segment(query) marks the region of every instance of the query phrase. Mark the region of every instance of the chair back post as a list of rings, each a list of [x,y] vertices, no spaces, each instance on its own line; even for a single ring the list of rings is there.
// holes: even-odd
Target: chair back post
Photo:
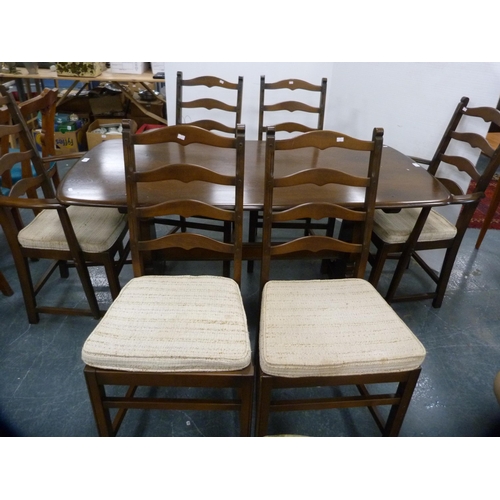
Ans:
[[[236,113],[235,118],[235,127],[242,123],[242,108],[243,86],[243,76],[238,76],[237,91]]]
[[[245,126],[239,123],[236,128],[236,158],[235,201],[235,217],[233,237],[232,243],[235,245],[234,256],[234,265],[233,278],[241,287],[242,267],[243,245],[243,212],[244,190],[244,172],[245,150]]]
[[[370,180],[366,196],[364,209],[366,213],[366,220],[364,225],[363,242],[363,246],[361,256],[357,263],[357,268],[355,272],[355,276],[362,279],[364,276],[369,255],[371,237],[373,226],[375,210],[375,206],[378,187],[379,175],[381,160],[383,145],[383,140],[384,130],[381,128],[375,128],[372,133],[373,149],[370,153],[368,172],[368,176]]]
[[[135,212],[138,204],[138,193],[137,184],[135,180],[136,165],[135,160],[135,151],[133,137],[136,131],[135,122],[129,119],[122,120],[123,135],[122,138],[124,158],[126,183],[126,191],[128,203],[128,212],[127,210],[130,239],[130,246],[132,258],[132,264],[134,275],[136,277],[144,275],[144,263],[138,248],[138,242],[140,238],[140,227],[139,222],[135,216]]]
[[[182,125],[182,113],[183,91],[182,93],[183,87],[182,83],[183,81],[183,73],[180,71],[178,71],[176,81],[176,122],[175,120],[176,125]]]
[[[265,87],[265,76],[261,74],[260,81],[259,107],[258,137],[259,141],[263,140],[264,129],[263,125],[264,117],[264,109]],[[275,134],[275,132],[272,133]],[[266,137],[267,139],[267,134]]]
[[[317,125],[318,130],[323,130],[324,126],[324,122],[326,103],[327,83],[327,79],[322,77],[320,96],[319,112],[318,121],[318,127]]]
[[[265,168],[264,203],[263,217],[261,271],[260,285],[261,293],[265,284],[269,278],[271,254],[269,250],[271,246],[272,228],[272,214],[274,182],[275,137],[275,127],[269,126],[266,132]]]

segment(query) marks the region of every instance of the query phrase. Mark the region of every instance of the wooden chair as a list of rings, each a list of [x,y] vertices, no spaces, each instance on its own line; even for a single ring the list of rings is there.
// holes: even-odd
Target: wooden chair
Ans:
[[[302,133],[315,130],[323,130],[324,122],[327,87],[327,79],[323,77],[319,86],[299,79],[287,79],[272,83],[266,83],[264,74],[260,80],[258,139],[264,140],[268,125],[272,125],[276,133],[283,132],[288,134],[297,133]],[[329,219],[328,223],[307,221],[293,221],[278,224],[277,228],[288,229],[301,229],[305,235],[315,230],[324,230],[329,235],[333,234],[335,221]],[[263,228],[262,212],[251,210],[249,220],[249,242],[256,242],[258,229]],[[269,95],[284,96],[288,91],[299,94],[304,100],[297,99],[275,102],[281,97],[275,97],[273,102],[269,102]],[[292,114],[299,115],[302,121],[292,121],[288,118]],[[248,273],[253,271],[253,261],[249,261],[247,265]],[[310,103],[316,101],[315,105]]]
[[[476,133],[466,133],[467,123],[480,120],[500,124],[500,111],[487,107],[468,108],[469,98],[463,97],[457,106],[432,160],[414,159],[420,163],[429,165],[428,172],[440,180],[451,193],[451,204],[462,206],[457,221],[453,223],[433,209],[408,208],[396,213],[386,213],[378,209],[375,214],[372,241],[377,251],[369,257],[372,268],[369,279],[373,286],[377,285],[387,258],[397,258],[399,261],[386,297],[389,302],[412,300],[433,299],[432,305],[437,308],[441,307],[453,266],[464,235],[473,214],[500,162],[500,147],[495,150],[489,144],[484,137]],[[433,291],[402,296],[394,296],[410,259],[398,259],[413,229],[417,226],[422,229],[411,256],[429,276],[436,285]],[[472,194],[466,194],[452,179],[440,177],[439,168],[443,164],[464,174],[477,183]],[[453,152],[452,148],[458,144],[463,148],[477,148],[490,159],[483,172],[479,173],[468,159]],[[439,272],[434,271],[417,252],[431,249],[445,249],[445,255]]]
[[[83,156],[83,152],[61,154],[59,152],[56,158],[55,135],[55,126],[56,106],[58,99],[58,90],[46,88],[37,96],[18,104],[24,118],[28,126],[31,131],[41,128],[40,140],[42,157],[48,162],[48,157],[53,157],[53,161],[49,167],[55,169],[52,175],[53,181],[56,188],[58,187],[60,180],[56,161],[74,160]],[[24,161],[23,170],[23,175],[27,177],[30,166]],[[41,118],[41,127],[39,127],[38,114]],[[21,151],[23,151],[24,145],[20,144]]]
[[[176,126],[185,123],[183,115],[184,110],[195,109],[205,109],[205,115],[211,118],[196,119],[193,121],[189,121],[189,125],[194,125],[208,130],[221,132],[232,135],[236,133],[237,125],[241,123],[242,106],[243,86],[243,77],[238,77],[237,83],[232,83],[218,77],[212,76],[204,76],[191,79],[183,79],[183,73],[179,71],[177,75],[176,102]],[[204,97],[188,101],[184,100],[183,91],[185,87],[204,87],[211,88],[226,89],[226,94],[234,96],[230,101],[224,101],[210,97]],[[229,113],[232,118],[232,123],[212,120],[213,115],[212,110],[215,110],[223,115]]]
[[[125,287],[85,343],[82,356],[86,365],[84,371],[98,431],[101,436],[116,435],[127,409],[239,410],[241,435],[250,435],[254,377],[248,329],[239,287],[241,278],[244,152],[244,127],[239,127],[235,138],[222,137],[195,126],[175,126],[135,135],[133,124],[125,120],[123,137],[132,256],[135,277]],[[136,171],[134,148],[142,144],[160,143],[177,143],[182,148],[195,144],[200,147],[233,149],[235,157],[234,175],[222,175],[203,166],[186,163],[167,164],[146,172]],[[172,201],[153,200],[146,204],[141,201],[137,191],[147,192],[148,182],[180,181],[186,184],[204,182],[208,189],[216,185],[233,186],[235,193],[234,207],[224,209],[192,199],[189,193]],[[160,236],[144,234],[141,228],[145,221],[172,214],[188,217],[195,214],[231,222],[235,228],[232,241],[225,243],[202,234],[177,233]],[[170,260],[172,252],[178,252],[190,259],[223,259],[234,261],[234,279],[216,276],[179,276],[145,275],[146,263],[150,252]],[[235,398],[176,399],[134,395],[139,386],[217,388],[234,388],[238,394]],[[118,397],[110,386],[130,386],[125,395]],[[111,407],[119,409],[113,420],[110,413]]]
[[[272,83],[266,83],[265,76],[261,76],[260,85],[259,118],[258,140],[265,140],[264,134],[267,130],[268,125],[272,125],[276,132],[301,133],[316,130],[322,130],[324,125],[325,108],[327,87],[327,78],[322,78],[321,84],[317,85],[298,79],[287,79]],[[279,91],[299,91],[304,98],[303,100],[291,100],[269,103],[265,95],[274,94],[268,91],[278,91],[278,95],[284,95]],[[304,113],[302,122],[294,121],[280,121],[283,117],[287,117],[288,113],[297,113],[299,114]],[[309,104],[308,101],[315,98],[317,93],[318,105]],[[314,125],[311,121],[308,122],[308,114],[315,119],[317,114],[317,121]],[[268,116],[272,116],[271,120]]]
[[[269,413],[279,411],[312,410],[367,406],[384,436],[395,436],[399,432],[425,357],[425,348],[374,288],[363,279],[369,248],[383,139],[383,129],[374,129],[372,141],[362,141],[332,131],[310,132],[292,139],[275,141],[274,131],[269,127],[267,138],[263,246],[261,280],[262,290],[260,328],[258,346],[260,365],[258,376],[256,436],[267,435]],[[274,175],[274,157],[284,150],[304,147],[329,148],[338,147],[367,152],[366,176],[355,176],[340,170],[343,165],[307,169],[281,178]],[[353,265],[355,278],[315,280],[268,280],[273,259],[304,258],[330,258],[338,254],[346,255]],[[316,219],[326,217],[338,218],[353,224],[353,236],[349,241],[323,236],[306,236],[281,244],[272,244],[273,223],[305,217]],[[363,190],[365,199],[358,198],[357,205],[336,205],[334,193],[330,202],[312,202],[300,204],[281,211],[273,211],[273,197],[278,190],[292,189],[306,184],[327,185],[333,193],[349,189]],[[341,386],[355,384],[360,394],[304,399],[291,399],[293,391],[274,397],[280,389]],[[385,385],[372,394],[368,391],[367,384],[381,384],[398,383],[395,392],[390,393]],[[381,405],[391,405],[387,419],[382,418],[377,408]]]
[[[54,160],[40,157],[32,135],[18,107],[4,87],[0,85],[0,105],[7,105],[13,125],[0,125],[0,138],[13,134],[19,136],[20,143],[24,144],[24,151],[2,154],[0,161],[0,174],[4,175],[17,163],[28,161],[32,163],[36,175],[22,178],[14,183],[7,196],[0,196],[0,220],[13,256],[21,285],[29,322],[38,323],[40,313],[91,315],[98,319],[101,315],[87,267],[91,265],[104,265],[113,299],[121,291],[118,276],[128,252],[128,244],[124,247],[123,242],[127,232],[126,216],[121,214],[115,209],[71,206],[66,208],[57,201],[51,176],[56,170],[45,166]],[[37,304],[36,296],[58,266],[62,277],[68,277],[68,262],[77,269],[90,309],[81,309],[56,306],[42,306]],[[30,259],[50,259],[53,263],[37,284],[33,285],[29,263]],[[36,191],[40,198],[27,196],[29,191]],[[33,211],[40,212],[33,220]]]
[[[214,131],[235,136],[237,125],[241,123],[243,87],[243,77],[239,76],[236,84],[214,76],[203,76],[184,80],[182,71],[178,71],[176,85],[176,125],[187,124],[200,127],[210,131]],[[212,222],[194,221],[188,222],[182,217],[178,224],[173,227],[172,232],[180,229],[183,233],[189,228],[202,228],[213,231],[224,233],[227,242],[230,237],[230,228],[228,224],[217,225]],[[210,89],[209,95],[213,97],[204,97],[191,100],[185,100],[184,87],[194,87],[196,93]],[[195,114],[195,119],[186,121],[183,115],[184,110],[193,110]],[[224,96],[224,100],[214,98],[213,96],[220,97],[221,92]],[[230,276],[226,265],[225,270],[225,276]],[[223,121],[214,120],[215,116]],[[215,91],[220,91],[217,95]]]

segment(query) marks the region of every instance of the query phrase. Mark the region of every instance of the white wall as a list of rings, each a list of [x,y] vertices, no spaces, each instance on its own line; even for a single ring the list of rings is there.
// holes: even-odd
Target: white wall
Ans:
[[[385,143],[412,155],[425,156],[431,155],[456,104],[463,95],[470,96],[470,106],[482,105],[495,106],[500,96],[500,63],[338,63],[333,62],[307,63],[208,62],[170,63],[166,62],[165,67],[167,85],[168,118],[171,124],[175,121],[175,77],[178,70],[183,71],[185,78],[209,74],[233,81],[240,75],[244,77],[243,117],[249,139],[257,138],[257,118],[260,74],[270,81],[285,78],[300,78],[319,83],[322,77],[328,77],[328,92],[326,108],[325,127],[335,129],[360,138],[370,138],[373,127],[383,127],[385,131]]]
[[[328,87],[325,117],[325,128],[337,130],[361,139],[369,139],[374,127],[384,127],[384,143],[409,155],[430,158],[438,143],[456,105],[464,95],[470,98],[470,106],[496,106],[500,96],[500,63],[383,62],[335,62],[297,63],[247,62],[243,63],[215,62],[165,63],[168,110],[168,121],[175,124],[175,87],[176,71],[181,70],[186,78],[204,75],[215,75],[234,82],[239,75],[244,76],[244,88],[242,121],[246,126],[247,139],[257,139],[259,84],[261,75],[266,75],[266,79],[270,81],[286,78],[299,78],[318,83],[322,77],[328,77]],[[451,219],[456,218],[459,210],[455,207],[448,207],[440,210]],[[428,260],[439,259],[442,254],[428,254]],[[467,153],[471,160],[477,160],[478,153]],[[478,132],[485,132],[485,126],[479,125]],[[464,186],[463,177],[455,179]]]

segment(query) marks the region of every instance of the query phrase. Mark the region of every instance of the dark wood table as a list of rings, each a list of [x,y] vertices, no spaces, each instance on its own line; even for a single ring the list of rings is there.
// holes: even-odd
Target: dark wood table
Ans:
[[[126,195],[122,140],[104,142],[89,151],[69,170],[58,189],[58,198],[62,203],[78,205],[107,206],[126,208]],[[438,206],[448,204],[449,193],[441,184],[409,158],[391,147],[384,147],[376,203],[377,208],[394,209],[409,207]],[[301,150],[276,152],[275,169],[277,176],[285,171],[292,172],[314,165],[319,167],[328,166],[358,174],[366,175],[368,153],[337,149],[314,154],[309,147]],[[168,148],[164,145],[136,146],[136,162],[139,170],[155,168],[167,162],[189,161],[204,165],[222,173],[231,171],[233,151],[214,150],[213,156],[207,156],[206,149],[192,144],[185,156],[181,152],[181,148],[176,145]],[[265,141],[247,141],[245,147],[245,179],[244,210],[262,209],[264,196],[264,175]],[[329,188],[314,188],[307,190],[302,189],[290,192],[287,198],[275,198],[277,208],[289,206],[298,201],[321,199],[334,196],[338,201],[354,207],[362,201],[362,192],[352,189],[340,188],[336,191]],[[220,206],[230,205],[234,197],[233,189],[222,186],[209,191],[201,183],[199,192],[190,191],[191,195]],[[170,186],[159,186],[161,192],[147,191],[140,196],[149,203],[160,195],[164,199],[172,192],[172,198],[180,196],[188,188],[182,183],[170,183]]]
[[[60,185],[57,194],[60,201],[64,204],[115,207],[123,209],[127,207],[122,140],[113,140],[104,142],[92,149],[69,170]],[[376,203],[377,208],[393,210],[410,207],[425,207],[400,261],[407,262],[431,207],[447,205],[450,195],[447,189],[410,158],[390,147],[384,147]],[[234,173],[234,151],[224,151],[214,148],[212,155],[207,155],[207,148],[191,144],[185,149],[177,145],[145,145],[136,147],[136,162],[138,170],[152,169],[167,163],[188,161],[206,166],[222,173]],[[340,149],[319,151],[306,148],[301,150],[277,152],[275,156],[275,173],[279,175],[312,166],[344,169],[354,174],[366,175],[369,153]],[[139,192],[139,196],[146,204],[164,200],[172,193],[172,199],[180,197],[189,192],[189,196],[223,207],[234,203],[234,188],[219,186],[208,190],[203,182],[198,185],[199,191],[193,191],[196,186],[171,181],[167,183],[156,183],[153,190]],[[263,209],[264,190],[265,141],[246,141],[245,153],[244,209],[249,211]],[[336,187],[317,187],[311,185],[309,189],[287,190],[287,197],[275,196],[275,208],[284,208],[299,202],[333,198],[353,208],[360,205],[363,199],[363,192],[355,188]],[[243,259],[258,261],[261,257],[261,247],[259,243],[244,242]]]

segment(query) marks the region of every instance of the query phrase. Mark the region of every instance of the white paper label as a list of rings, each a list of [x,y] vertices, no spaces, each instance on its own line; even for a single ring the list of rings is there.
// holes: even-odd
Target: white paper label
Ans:
[[[178,134],[177,138],[181,140],[185,140],[185,136],[181,134]]]
[[[336,140],[338,142],[344,142],[344,137],[337,137]]]

